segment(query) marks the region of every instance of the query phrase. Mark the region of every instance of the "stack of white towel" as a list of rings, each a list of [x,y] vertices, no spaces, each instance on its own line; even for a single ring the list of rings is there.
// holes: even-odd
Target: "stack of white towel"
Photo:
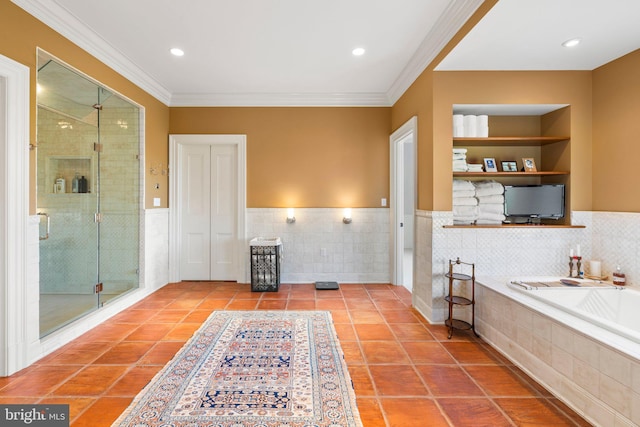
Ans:
[[[466,157],[467,149],[465,148],[453,148],[453,172],[465,172],[468,170],[466,161]]]
[[[488,137],[489,133],[488,120],[488,115],[471,115],[453,114],[453,137]]]
[[[478,202],[478,215],[475,223],[479,225],[490,225],[501,224],[506,218],[504,215],[504,189],[503,185],[495,181],[480,181],[474,183],[475,189],[475,197]]]
[[[471,164],[467,163],[467,171],[470,172],[483,172],[483,164]]]
[[[453,180],[453,221],[455,225],[465,225],[472,224],[478,219],[478,201],[475,196],[476,192],[475,187],[470,181],[458,180]]]
[[[454,114],[453,117],[453,137],[463,137],[465,136],[464,131],[465,127],[464,126],[464,116],[461,114]]]

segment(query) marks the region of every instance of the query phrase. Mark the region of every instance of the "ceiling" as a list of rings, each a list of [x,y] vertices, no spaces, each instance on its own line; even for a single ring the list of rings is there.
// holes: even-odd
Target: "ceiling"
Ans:
[[[636,0],[500,0],[496,6],[483,18],[435,69],[440,70],[592,70],[630,52],[640,48],[640,1]],[[574,38],[581,38],[581,43],[573,48],[564,48],[561,43]]]
[[[481,4],[482,0],[251,0],[108,0],[12,0],[18,5],[116,70],[163,102],[170,106],[263,105],[392,105],[442,49]],[[437,70],[590,70],[640,47],[640,0],[500,0],[486,16],[438,66]],[[579,36],[583,42],[571,50],[559,46],[564,40]],[[174,46],[186,51],[183,57],[174,57],[168,52]],[[367,49],[363,56],[352,56],[351,51],[356,47]]]

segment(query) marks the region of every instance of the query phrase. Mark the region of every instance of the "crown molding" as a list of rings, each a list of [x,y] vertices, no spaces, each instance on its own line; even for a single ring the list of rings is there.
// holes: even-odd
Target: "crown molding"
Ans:
[[[332,94],[316,93],[242,93],[238,94],[220,93],[199,94],[189,93],[177,93],[172,96],[170,106],[175,107],[204,107],[243,106],[266,107],[272,106],[287,107],[311,107],[315,106],[330,107],[387,107],[391,105],[386,94],[382,93],[336,93]]]
[[[171,93],[147,73],[115,49],[106,41],[95,33],[92,29],[85,25],[65,9],[53,1],[41,0],[10,0],[15,4],[89,53],[163,103],[169,105]]]
[[[123,55],[91,29],[54,1],[48,0],[10,0],[15,4],[77,45],[168,106],[392,106],[413,83],[482,3],[484,0],[454,0],[418,48],[412,58],[386,93],[340,93],[334,94],[310,93],[261,93],[227,94],[217,93],[209,94],[171,93],[155,79]]]
[[[441,51],[473,14],[482,4],[484,0],[454,0],[447,8],[436,24],[428,34],[419,46],[414,55],[404,68],[387,93],[387,96],[392,106],[399,99]]]

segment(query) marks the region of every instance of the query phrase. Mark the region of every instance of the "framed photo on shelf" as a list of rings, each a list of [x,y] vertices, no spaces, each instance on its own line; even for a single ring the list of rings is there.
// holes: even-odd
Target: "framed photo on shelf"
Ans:
[[[497,172],[497,167],[496,162],[494,158],[484,158],[484,162],[485,172]]]
[[[502,161],[501,163],[503,172],[517,172],[517,165],[516,161]]]
[[[536,172],[537,170],[534,158],[523,158],[523,163],[524,171],[527,172]]]

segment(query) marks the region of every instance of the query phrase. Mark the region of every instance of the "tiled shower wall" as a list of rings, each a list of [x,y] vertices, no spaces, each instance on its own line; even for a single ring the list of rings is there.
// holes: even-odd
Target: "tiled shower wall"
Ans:
[[[103,148],[100,157],[100,181],[101,211],[103,215],[100,238],[100,279],[104,284],[106,293],[117,294],[138,287],[140,270],[139,261],[139,243],[138,238],[143,217],[140,213],[140,195],[144,193],[141,187],[140,172],[141,162],[140,157],[139,109],[132,106],[120,107],[123,102],[114,96],[106,101],[100,117],[100,131]],[[116,105],[109,108],[109,102],[113,99]]]
[[[296,223],[290,224],[286,223],[286,209],[272,208],[254,208],[247,210],[247,237],[280,237],[283,243],[282,247],[283,257],[281,271],[281,283],[312,283],[316,281],[335,281],[343,283],[388,283],[390,278],[389,265],[389,210],[385,208],[352,209],[353,220],[351,224],[342,223],[343,210],[330,208],[300,208],[295,210]]]
[[[51,219],[51,237],[41,243],[40,265],[42,293],[92,293],[97,277],[98,238],[100,242],[100,279],[104,284],[106,293],[117,294],[138,286],[139,262],[138,236],[140,224],[139,133],[137,108],[110,108],[108,99],[100,116],[102,152],[100,156],[101,181],[97,188],[98,158],[92,144],[99,141],[93,113],[87,120],[76,120],[44,108],[38,108],[38,166],[37,170],[38,212],[47,212]],[[87,178],[89,193],[76,195],[71,192],[72,180],[76,171]],[[98,211],[97,193],[100,192],[100,210],[104,215],[99,238],[93,214]],[[60,176],[66,179],[66,194],[56,194],[53,190],[54,180]]]
[[[94,124],[61,115],[45,108],[38,107],[38,117],[37,212],[49,214],[51,230],[49,238],[40,242],[40,289],[42,293],[90,293],[96,279],[97,261],[96,257],[97,245],[96,225],[93,220],[93,215],[97,210],[97,201],[96,194],[92,187],[94,183],[93,171],[96,163],[96,154],[93,150],[93,144],[96,140],[96,128]],[[76,169],[87,178],[89,192],[85,194],[71,194],[71,180]],[[54,180],[62,176],[66,181],[66,190],[64,194],[54,193]],[[41,235],[44,235],[44,224],[41,224]],[[63,162],[59,166],[58,159]]]
[[[538,228],[534,226],[518,228],[443,228],[452,222],[452,212],[418,211],[416,223],[417,266],[414,284],[414,304],[431,322],[443,322],[446,317],[446,306],[444,300],[448,284],[443,274],[448,270],[448,260],[459,257],[463,261],[476,263],[476,276],[497,276],[514,277],[530,275],[567,275],[569,249],[580,243],[584,261],[597,258],[603,262],[603,271],[610,274],[618,262],[624,268],[629,283],[637,283],[640,278],[640,213],[572,212],[573,225],[585,225],[585,228]]]

